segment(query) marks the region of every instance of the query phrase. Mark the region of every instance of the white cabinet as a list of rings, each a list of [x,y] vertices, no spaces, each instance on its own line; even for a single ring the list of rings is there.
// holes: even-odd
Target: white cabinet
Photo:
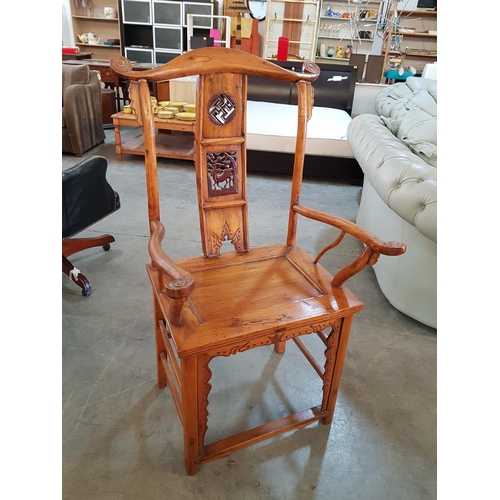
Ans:
[[[316,53],[316,61],[321,62],[348,63],[350,51],[354,54],[380,54],[380,44],[374,45],[379,35],[377,28],[383,2],[379,0],[347,0],[343,1],[333,0],[322,0],[321,2]]]
[[[134,61],[160,64],[164,64],[187,50],[187,16],[192,13],[195,27],[204,30],[203,35],[209,35],[208,30],[213,27],[213,19],[205,17],[197,17],[196,14],[214,16],[214,3],[209,0],[205,1],[155,0],[121,0],[123,13],[123,37],[124,53],[127,58]]]

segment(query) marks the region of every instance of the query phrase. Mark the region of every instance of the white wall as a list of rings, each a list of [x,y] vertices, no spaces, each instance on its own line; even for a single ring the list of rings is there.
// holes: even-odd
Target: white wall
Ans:
[[[62,0],[62,46],[75,46],[73,29],[72,24],[70,4],[69,5],[70,0]]]

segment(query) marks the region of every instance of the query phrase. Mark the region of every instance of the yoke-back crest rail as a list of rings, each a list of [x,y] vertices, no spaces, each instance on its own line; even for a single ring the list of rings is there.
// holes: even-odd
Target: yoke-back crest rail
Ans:
[[[301,74],[281,67],[252,54],[222,47],[206,47],[187,52],[177,57],[164,65],[150,70],[140,71],[134,71],[131,62],[123,56],[114,56],[110,62],[112,70],[125,79],[136,81],[144,79],[150,82],[159,82],[189,76],[213,73],[234,73],[261,76],[265,76],[287,82],[295,83],[301,80],[311,82],[317,79],[320,73],[319,67],[312,62],[306,61],[303,66]]]

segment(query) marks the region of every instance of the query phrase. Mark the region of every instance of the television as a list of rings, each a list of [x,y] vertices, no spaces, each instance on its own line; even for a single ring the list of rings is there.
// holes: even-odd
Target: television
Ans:
[[[432,9],[437,10],[437,0],[418,0],[417,7],[419,9]]]

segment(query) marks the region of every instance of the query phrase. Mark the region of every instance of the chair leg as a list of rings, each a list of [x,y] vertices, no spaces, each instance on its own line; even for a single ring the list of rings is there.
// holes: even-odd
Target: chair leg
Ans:
[[[199,444],[198,397],[197,362],[197,356],[193,355],[181,359],[182,381],[182,419],[184,443],[184,450],[185,468],[187,475],[191,476],[196,474],[199,469],[198,459],[200,443]]]
[[[91,286],[87,278],[82,274],[78,270],[74,271],[76,269],[70,261],[62,254],[62,269],[63,273],[67,275],[70,279],[82,289],[82,295],[86,297],[91,294]]]
[[[110,249],[109,244],[115,241],[114,237],[108,234],[102,236],[91,238],[75,238],[62,241],[62,251],[64,255],[69,256],[82,250],[99,246],[102,246],[106,251]]]
[[[345,358],[351,327],[353,320],[353,316],[349,316],[339,320],[328,337],[326,352],[325,371],[323,379],[323,398],[321,410],[327,412],[327,416],[320,421],[327,426],[332,423]]]
[[[114,237],[108,234],[105,235],[91,238],[77,238],[65,240],[62,241],[62,271],[75,283],[82,289],[82,295],[86,297],[91,294],[91,286],[87,278],[78,270],[74,271],[76,269],[67,257],[82,250],[99,246],[102,246],[105,251],[109,250],[110,244],[115,241]]]
[[[283,354],[285,351],[286,345],[286,341],[282,341],[284,342],[278,342],[274,344],[274,348],[275,352],[279,354]]]

